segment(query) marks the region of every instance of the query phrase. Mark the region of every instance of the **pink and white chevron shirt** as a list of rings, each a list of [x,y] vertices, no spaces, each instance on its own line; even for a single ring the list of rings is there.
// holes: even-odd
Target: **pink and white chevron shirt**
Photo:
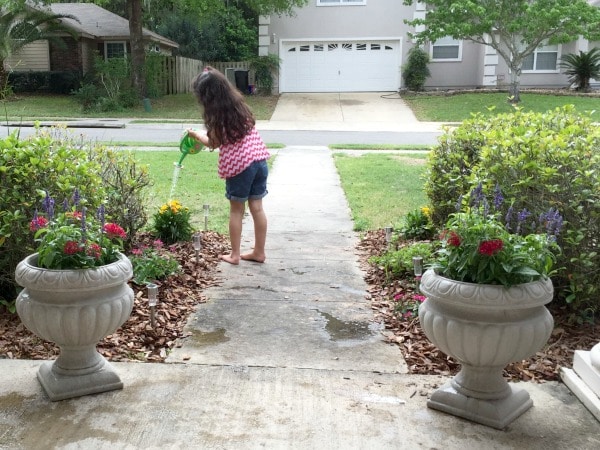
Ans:
[[[218,168],[218,175],[222,178],[230,178],[240,173],[254,162],[267,159],[271,156],[258,132],[254,126],[249,133],[242,139],[234,143],[221,145],[219,149]]]

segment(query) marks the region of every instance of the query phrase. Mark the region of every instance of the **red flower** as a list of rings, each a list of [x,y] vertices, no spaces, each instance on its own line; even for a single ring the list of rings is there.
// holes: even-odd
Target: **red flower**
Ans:
[[[113,223],[106,223],[104,226],[104,231],[107,235],[109,238],[113,238],[117,237],[118,238],[125,239],[126,237],[126,233],[122,227],[117,224]]]
[[[42,228],[44,228],[48,225],[48,221],[45,217],[39,216],[31,220],[30,225],[29,224],[30,231],[36,231]]]
[[[87,254],[97,259],[101,258],[102,252],[102,248],[96,243],[91,243],[87,249]]]
[[[503,249],[503,241],[500,239],[492,239],[494,240],[483,241],[479,246],[478,250],[480,254],[488,256],[492,256],[496,254]]]
[[[64,246],[64,250],[63,248],[64,253],[68,255],[72,255],[77,253],[80,251],[80,247],[78,242],[74,241],[67,241]]]
[[[459,235],[454,231],[449,231],[445,230],[442,234],[441,238],[446,241],[448,245],[456,247],[460,246],[460,245],[462,241]]]

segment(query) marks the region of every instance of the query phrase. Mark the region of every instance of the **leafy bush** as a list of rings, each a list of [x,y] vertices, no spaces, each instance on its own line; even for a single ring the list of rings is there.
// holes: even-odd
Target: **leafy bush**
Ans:
[[[404,65],[402,74],[406,85],[409,90],[416,91],[422,91],[426,80],[431,75],[428,66],[429,61],[429,55],[421,48],[416,46],[411,48],[408,54],[407,63]]]
[[[394,278],[406,275],[413,275],[413,257],[419,256],[423,258],[423,263],[426,264],[432,262],[433,246],[431,243],[423,242],[419,242],[406,245],[396,250],[389,251],[380,256],[371,257],[370,262],[382,267],[385,271],[388,277]]]
[[[273,86],[273,74],[279,72],[280,58],[274,54],[270,54],[267,56],[259,56],[252,59],[251,58],[249,68],[255,71],[255,79],[259,93],[265,95],[271,95]]]
[[[171,200],[162,205],[154,216],[154,223],[153,227],[158,238],[168,244],[172,244],[179,241],[190,241],[193,230],[190,221],[190,212],[188,208],[183,206],[176,200]]]
[[[144,284],[165,278],[180,271],[180,267],[178,261],[169,253],[164,248],[164,243],[160,240],[155,240],[151,246],[144,246],[133,249],[129,258],[132,264],[134,274],[133,281],[137,284]]]
[[[92,156],[99,164],[101,168],[100,175],[107,193],[106,200],[106,213],[110,220],[121,225],[127,233],[127,237],[125,241],[125,249],[131,248],[132,240],[140,229],[147,223],[148,217],[144,206],[147,198],[148,188],[151,184],[147,166],[141,165],[137,162],[132,153],[112,150],[105,147],[96,147],[91,149]]]
[[[594,314],[598,309],[598,297],[600,293],[600,273],[597,269],[600,264],[600,176],[600,129],[594,125],[589,114],[576,113],[572,105],[544,113],[537,113],[517,111],[490,118],[477,115],[462,124],[455,132],[446,134],[431,154],[426,190],[434,210],[434,222],[455,211],[456,198],[467,194],[481,182],[485,191],[492,191],[497,184],[507,199],[514,199],[513,205],[506,204],[502,214],[506,214],[510,206],[516,211],[528,210],[539,222],[540,216],[551,208],[557,209],[564,219],[564,231],[557,239],[563,253],[557,257],[558,274],[553,280],[558,295],[571,305],[580,316]]]
[[[68,94],[80,84],[81,75],[79,71],[53,71],[31,72],[20,72],[16,71],[9,73],[9,82],[15,92],[46,92],[58,94]]]

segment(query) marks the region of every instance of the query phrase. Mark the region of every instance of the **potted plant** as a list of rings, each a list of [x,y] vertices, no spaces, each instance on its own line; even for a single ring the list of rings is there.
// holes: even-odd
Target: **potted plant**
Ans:
[[[38,379],[52,401],[122,388],[123,384],[111,365],[96,350],[97,342],[114,331],[128,319],[133,306],[133,292],[127,282],[133,276],[132,266],[128,258],[121,253],[122,241],[127,235],[119,225],[105,221],[104,208],[100,206],[95,217],[91,215],[76,190],[71,203],[65,200],[59,214],[53,199],[46,193],[40,215],[36,212],[30,224],[37,245],[37,253],[30,255],[18,264],[15,274],[16,280],[23,288],[16,301],[17,311],[24,325],[31,331],[42,338],[56,343],[60,348],[60,355],[56,360],[43,363],[38,370]]]
[[[428,402],[429,407],[459,416],[486,425],[501,429],[533,405],[527,392],[507,383],[502,376],[503,368],[511,362],[521,361],[538,351],[547,341],[553,328],[553,318],[545,306],[553,298],[553,287],[549,277],[557,248],[556,237],[562,224],[562,217],[553,209],[537,218],[537,227],[542,226],[545,232],[533,231],[531,214],[524,210],[515,215],[510,208],[504,218],[498,212],[503,199],[498,187],[491,205],[485,198],[480,184],[472,193],[470,205],[450,217],[442,234],[436,261],[422,277],[420,288],[427,298],[419,307],[420,323],[427,337],[441,350],[461,363],[461,370],[453,379],[434,393]]]

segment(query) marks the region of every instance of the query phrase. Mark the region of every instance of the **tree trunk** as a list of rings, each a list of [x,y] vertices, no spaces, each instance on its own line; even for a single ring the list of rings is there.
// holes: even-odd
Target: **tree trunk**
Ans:
[[[145,54],[144,41],[142,31],[142,0],[128,0],[129,23],[131,48],[132,86],[141,98],[145,98],[147,94],[146,82],[144,73],[145,59]]]
[[[4,60],[0,60],[0,100],[3,99],[8,96],[8,73],[4,67]]]
[[[520,81],[521,67],[511,67],[510,69],[511,77],[511,81],[509,89],[509,103],[516,104],[520,102]]]

